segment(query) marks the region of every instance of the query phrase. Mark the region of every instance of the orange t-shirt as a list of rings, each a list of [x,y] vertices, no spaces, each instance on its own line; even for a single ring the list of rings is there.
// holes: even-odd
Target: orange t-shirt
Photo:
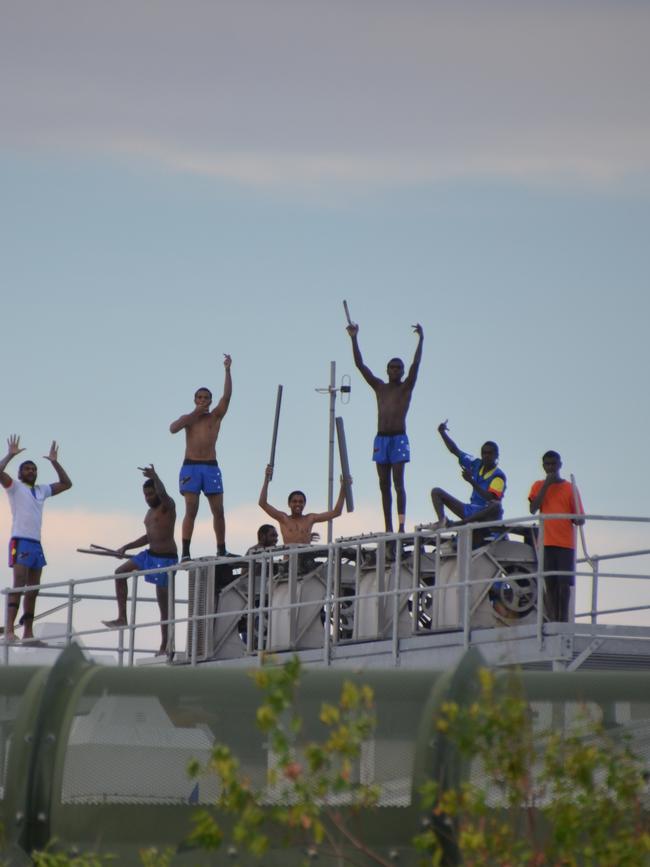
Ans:
[[[576,504],[573,494],[573,486],[569,481],[565,480],[561,482],[553,484],[546,490],[539,512],[547,514],[585,514],[578,494]],[[544,521],[544,545],[575,549],[575,526],[571,519],[557,519]],[[530,502],[536,497],[544,483],[542,479],[533,483],[528,497]]]

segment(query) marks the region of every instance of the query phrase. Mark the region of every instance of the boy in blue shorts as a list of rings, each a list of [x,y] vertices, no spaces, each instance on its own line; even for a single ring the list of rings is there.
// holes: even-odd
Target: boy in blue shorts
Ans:
[[[405,526],[406,494],[404,482],[405,464],[410,461],[410,451],[408,438],[406,434],[406,418],[422,355],[423,329],[419,323],[412,328],[419,338],[412,363],[406,378],[402,379],[404,375],[404,362],[398,358],[391,359],[387,365],[388,382],[384,381],[373,374],[363,361],[358,343],[359,324],[349,324],[346,329],[351,338],[355,364],[376,395],[378,412],[377,433],[373,446],[373,460],[376,464],[386,531],[393,532],[392,511],[391,476],[396,495],[398,518],[398,532],[404,532]]]
[[[497,444],[492,441],[485,442],[481,448],[481,458],[475,458],[460,450],[448,434],[447,419],[438,426],[438,431],[449,451],[457,457],[462,470],[462,478],[472,486],[472,492],[469,504],[459,501],[442,488],[433,488],[431,492],[432,503],[438,519],[437,523],[431,525],[431,529],[439,529],[450,525],[444,514],[445,506],[460,519],[459,524],[475,522],[496,521],[502,517],[503,511],[501,502],[506,488],[506,476],[497,466],[499,452]]]
[[[186,443],[184,461],[179,474],[179,487],[185,501],[185,514],[182,525],[182,560],[190,559],[190,545],[201,492],[207,497],[212,513],[218,555],[226,555],[225,532],[225,518],[223,504],[223,487],[221,474],[216,455],[216,443],[222,420],[228,409],[232,393],[231,356],[224,354],[225,379],[223,395],[215,407],[211,410],[212,394],[208,388],[199,388],[194,395],[195,408],[189,413],[181,416],[170,424],[170,431],[173,435],[185,429]]]
[[[155,584],[161,620],[165,622],[168,618],[168,576],[167,567],[175,565],[178,561],[177,551],[174,535],[176,515],[175,503],[168,493],[153,467],[140,468],[146,479],[143,488],[144,497],[149,508],[144,518],[145,534],[117,549],[118,554],[125,555],[128,550],[148,545],[148,549],[132,556],[115,571],[116,576],[132,572],[153,569],[161,569],[159,573],[145,575],[145,581]],[[115,584],[118,609],[118,617],[114,620],[103,620],[104,625],[110,628],[123,627],[127,625],[127,579],[123,577],[116,577]],[[168,629],[166,623],[161,623],[161,645],[157,655],[166,654],[168,641]]]
[[[36,485],[37,467],[33,461],[24,461],[19,467],[17,480],[12,479],[4,470],[13,457],[24,451],[20,446],[20,437],[12,434],[8,439],[8,453],[0,462],[0,483],[7,491],[12,513],[12,526],[9,550],[9,565],[13,571],[13,587],[17,588],[38,585],[46,562],[41,544],[41,531],[44,502],[48,497],[57,495],[71,488],[72,484],[67,474],[58,462],[58,444],[53,441],[46,459],[50,461],[58,476],[58,481],[48,485]],[[20,622],[23,626],[23,642],[36,643],[33,634],[33,624],[37,590],[23,594],[23,614]],[[9,594],[7,604],[5,641],[16,641],[14,626],[18,611],[21,593]]]

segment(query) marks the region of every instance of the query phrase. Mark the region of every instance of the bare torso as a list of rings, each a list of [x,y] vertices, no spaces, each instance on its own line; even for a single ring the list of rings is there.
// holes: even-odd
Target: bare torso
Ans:
[[[290,515],[285,514],[278,518],[284,544],[310,544],[312,528],[317,516],[314,512],[295,517]]]
[[[157,553],[177,553],[176,544],[174,538],[174,531],[176,515],[174,506],[165,509],[162,504],[155,508],[150,508],[145,516],[144,522],[149,548]]]
[[[214,413],[207,413],[185,428],[186,440],[185,459],[200,461],[216,460],[216,442],[220,429],[222,418]]]
[[[407,382],[393,383],[378,382],[374,387],[377,399],[378,415],[377,432],[386,435],[395,435],[406,432],[406,417],[410,403],[413,389]]]

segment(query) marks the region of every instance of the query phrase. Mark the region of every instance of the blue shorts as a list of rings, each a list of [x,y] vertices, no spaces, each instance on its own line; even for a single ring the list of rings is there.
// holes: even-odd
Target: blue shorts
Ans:
[[[198,494],[202,492],[207,495],[223,494],[222,474],[216,461],[212,463],[184,463],[179,473],[179,488],[181,494],[188,493]]]
[[[18,537],[10,538],[8,565],[12,567],[17,565],[21,565],[31,569],[40,569],[44,567],[46,562],[40,541]]]
[[[487,508],[493,501],[487,501],[481,505],[474,504],[472,503],[464,504],[464,518],[467,519],[480,512]],[[500,519],[503,515],[503,510],[501,507],[498,517]]]
[[[408,437],[405,433],[391,436],[386,436],[378,434],[374,439],[373,456],[373,461],[379,464],[393,464],[410,462],[410,450]]]
[[[170,556],[158,555],[148,549],[130,558],[137,568],[143,570],[168,567],[177,564],[178,560],[177,556]],[[163,572],[165,573],[145,575],[145,581],[162,587],[166,587],[168,583],[168,572]]]

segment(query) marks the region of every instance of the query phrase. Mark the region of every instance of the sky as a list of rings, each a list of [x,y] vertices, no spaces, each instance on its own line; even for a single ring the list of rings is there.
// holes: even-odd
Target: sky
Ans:
[[[219,438],[229,551],[245,551],[265,517],[256,504],[269,452],[277,385],[285,387],[271,501],[281,508],[292,488],[306,490],[309,508],[324,510],[327,496],[328,398],[315,389],[328,386],[331,360],[352,382],[349,403],[336,405],[345,422],[357,509],[335,524],[335,536],[383,529],[372,449],[376,428],[374,395],[354,368],[342,305],[347,298],[366,364],[380,376],[392,355],[410,362],[417,342],[410,326],[421,322],[425,336],[423,359],[408,419],[413,459],[407,470],[407,526],[433,519],[428,491],[435,484],[464,499],[469,491],[435,429],[444,418],[459,447],[477,454],[484,439],[497,440],[508,481],[505,517],[526,515],[529,484],[541,475],[540,456],[549,447],[562,452],[565,474],[575,473],[588,514],[647,517],[647,492],[639,474],[649,428],[645,345],[649,310],[650,106],[648,102],[650,5],[636,0],[444,2],[417,0],[173,0],[0,0],[0,225],[4,394],[0,443],[14,432],[39,466],[40,481],[54,480],[44,456],[53,437],[75,487],[47,505],[43,533],[49,581],[110,572],[116,563],[75,553],[90,542],[116,547],[140,534],[145,510],[138,467],[152,461],[170,491],[175,493],[184,444],[168,423],[191,408],[194,390],[204,385],[221,395],[224,353],[232,354],[233,398]],[[205,501],[195,535],[194,554],[215,551]],[[628,547],[647,547],[647,525],[616,524]],[[601,524],[587,530],[591,554],[614,544]],[[0,535],[10,536],[8,504],[0,500]],[[12,577],[3,564],[0,579],[5,587]]]

